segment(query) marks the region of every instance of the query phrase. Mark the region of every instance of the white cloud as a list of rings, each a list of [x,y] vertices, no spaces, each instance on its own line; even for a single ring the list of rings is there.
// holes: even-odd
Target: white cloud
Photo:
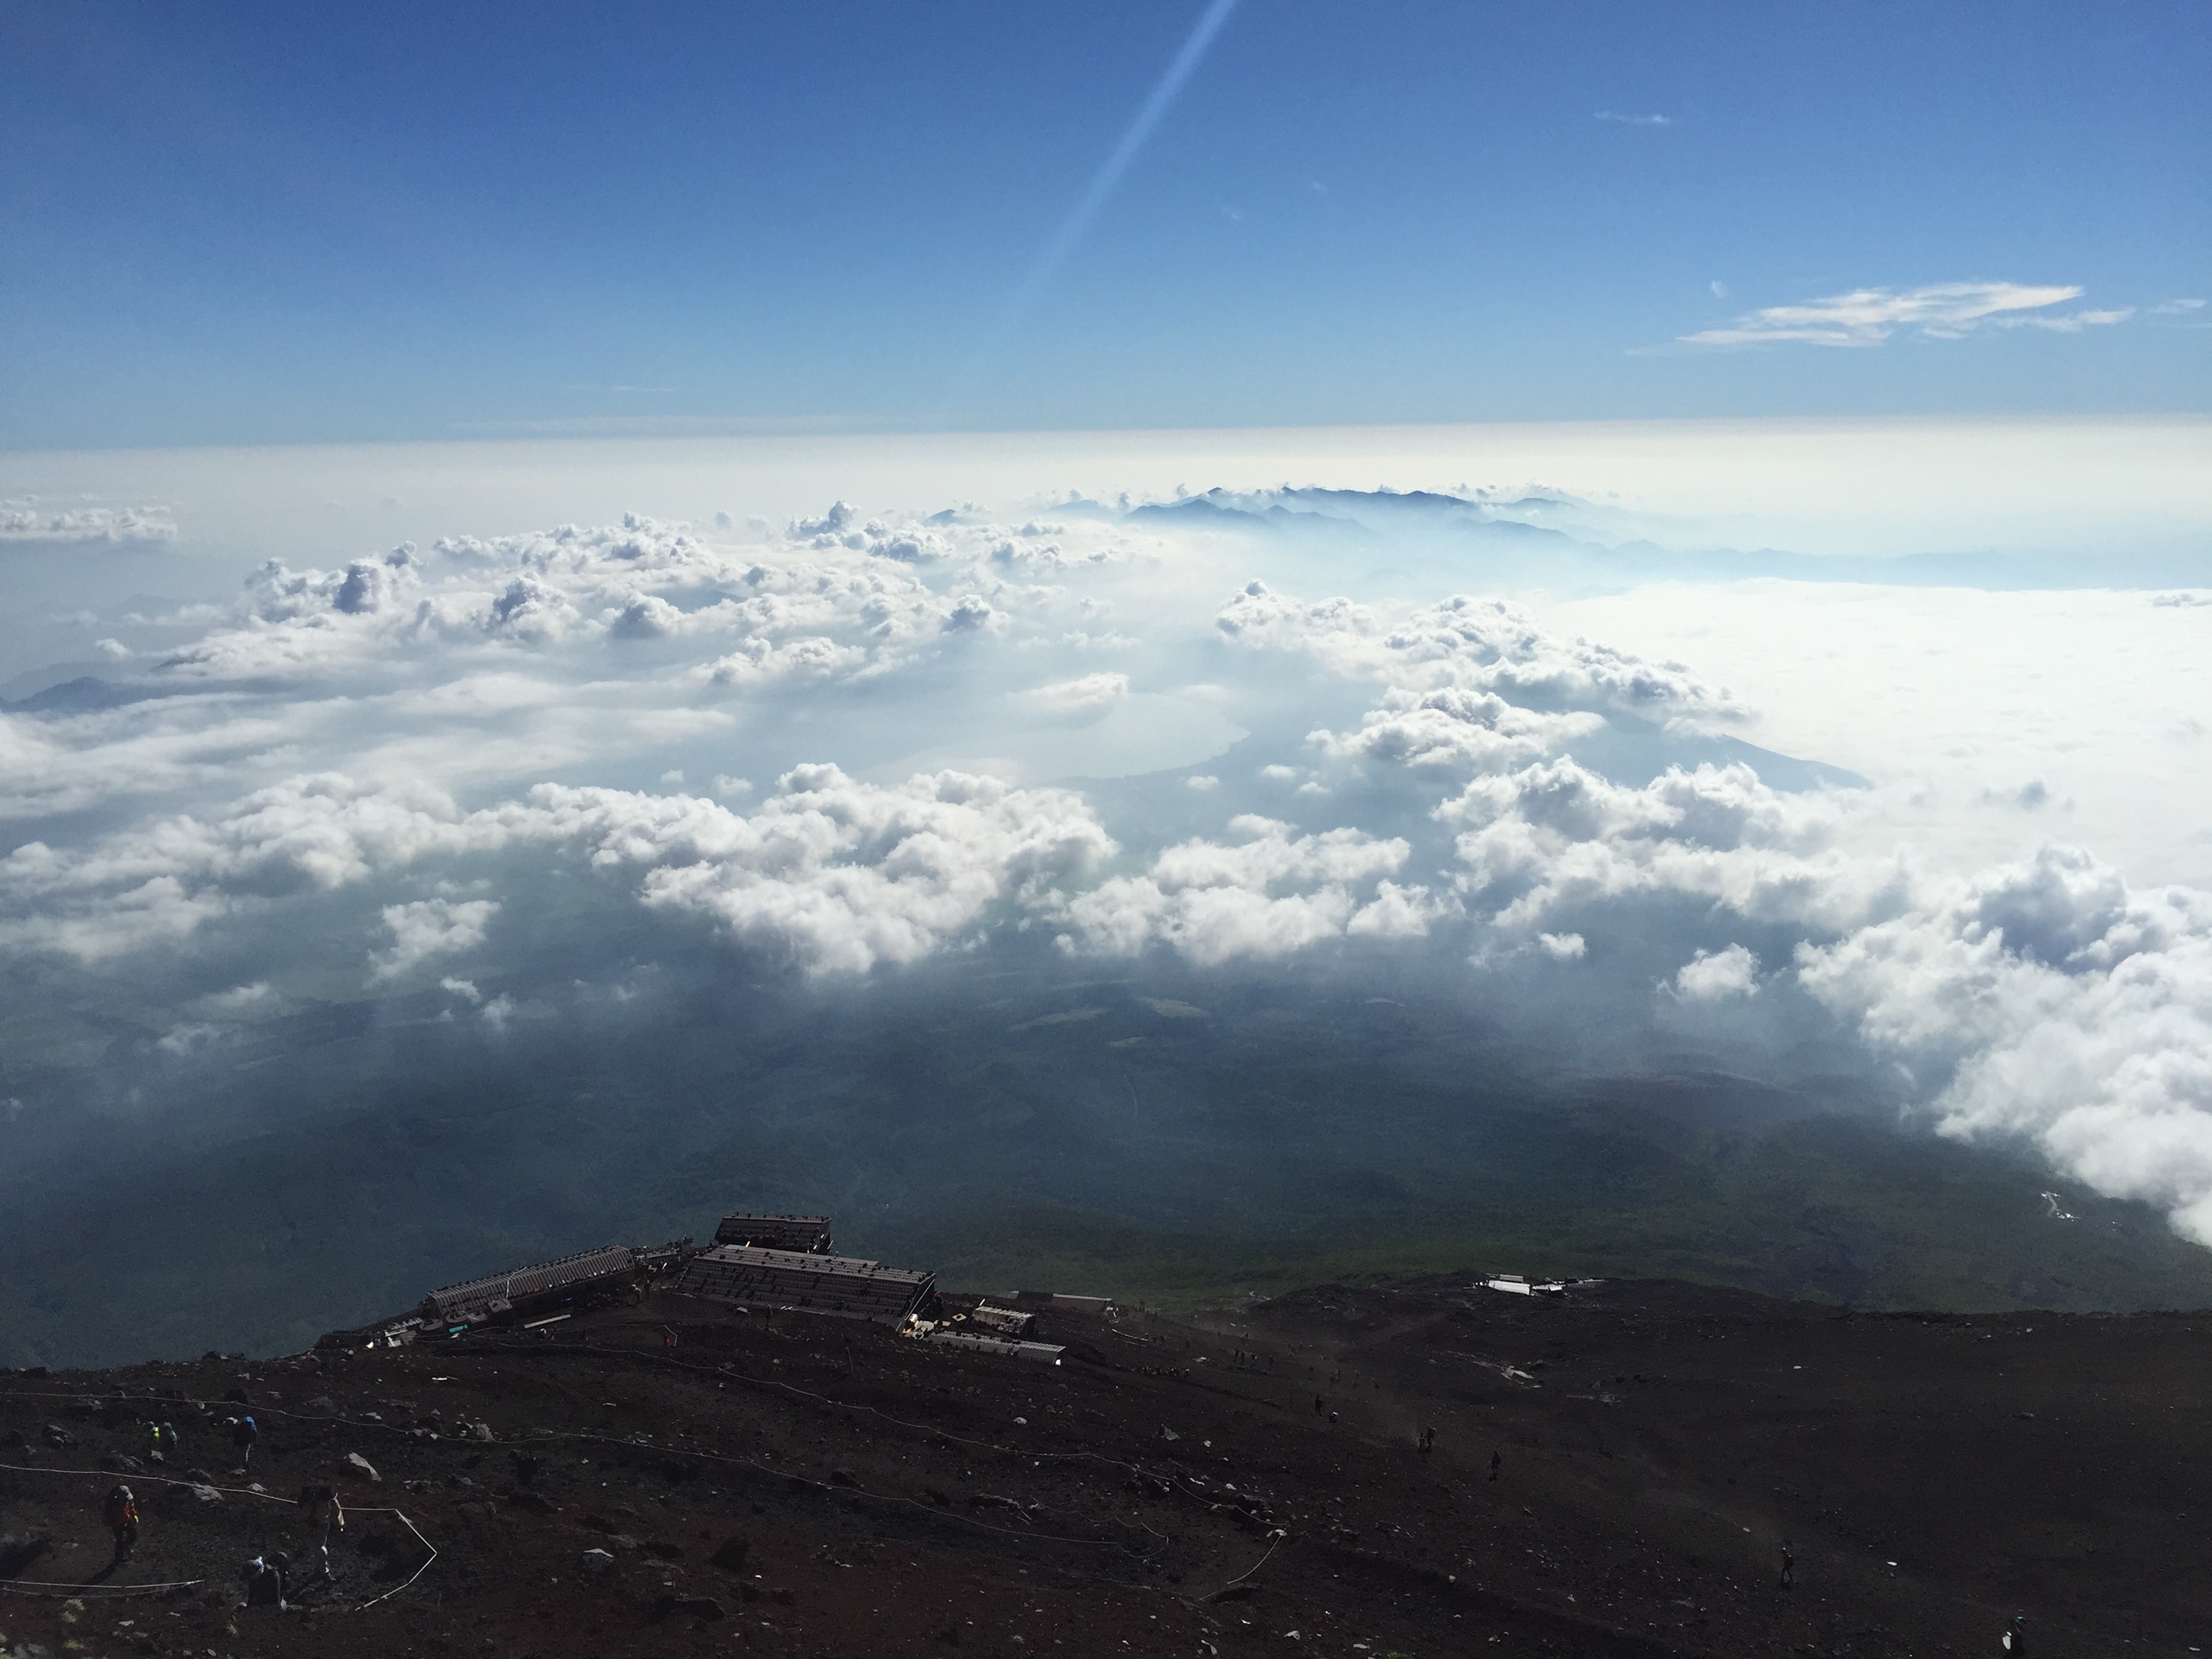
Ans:
[[[383,792],[331,774],[298,779],[248,798],[222,818],[171,818],[69,853],[33,842],[0,861],[0,945],[59,951],[90,960],[182,938],[208,921],[307,891],[339,890],[434,855],[447,858],[530,842],[575,844],[599,866],[647,866],[639,896],[649,906],[702,913],[746,943],[782,946],[806,972],[862,971],[879,962],[914,962],[939,947],[1000,900],[1041,908],[1115,848],[1078,796],[947,772],[889,787],[857,783],[832,765],[794,768],[750,818],[702,798],[550,786],[467,815],[427,787]],[[376,964],[380,978],[402,974],[431,956],[479,944],[496,902],[436,899],[385,909],[395,945]]]
[[[35,496],[0,499],[0,545],[10,543],[138,543],[173,541],[178,531],[168,509],[164,507],[110,507],[92,504],[70,505],[43,503]]]
[[[204,1023],[185,1023],[173,1027],[159,1039],[156,1046],[163,1052],[176,1057],[185,1057],[202,1053],[228,1038],[232,1034],[231,1028]]]
[[[497,901],[482,900],[455,902],[441,898],[384,907],[380,915],[394,941],[387,951],[374,956],[372,979],[379,981],[401,977],[432,957],[472,950],[483,942],[489,922],[501,908]]]
[[[1603,718],[1594,713],[1547,714],[1514,706],[1493,693],[1447,688],[1425,692],[1392,687],[1382,705],[1364,715],[1358,732],[1341,735],[1326,730],[1315,732],[1310,740],[1331,757],[1362,759],[1398,764],[1486,771],[1526,763],[1603,726]]]
[[[1062,939],[1069,946],[1128,956],[1161,941],[1201,966],[1242,957],[1279,957],[1345,935],[1394,938],[1417,936],[1455,907],[1419,886],[1401,887],[1384,878],[1400,870],[1412,849],[1403,839],[1380,840],[1348,828],[1304,836],[1279,820],[1243,814],[1229,825],[1239,844],[1191,840],[1163,851],[1142,876],[1114,878],[1066,903],[1061,914],[1069,928]]]
[[[1466,895],[1500,905],[1492,920],[1508,931],[1526,931],[1557,908],[1660,892],[1690,894],[1718,902],[1747,916],[1835,931],[1901,904],[1904,875],[1893,863],[1850,857],[1832,844],[1843,806],[1829,793],[1784,793],[1766,787],[1747,766],[1673,768],[1640,788],[1616,784],[1569,758],[1476,779],[1436,811],[1438,819],[1459,827],[1456,845]]]
[[[1589,726],[1547,723],[1528,707],[1627,714],[1657,722],[1708,726],[1740,720],[1747,713],[1725,689],[1706,685],[1680,662],[1652,663],[1580,637],[1565,640],[1541,629],[1526,611],[1504,600],[1457,596],[1389,621],[1370,607],[1341,598],[1304,603],[1254,580],[1235,594],[1216,616],[1216,627],[1225,640],[1246,648],[1299,651],[1343,675],[1382,679],[1395,699],[1369,721],[1374,738],[1323,739],[1363,749],[1371,742],[1385,751],[1401,743],[1413,755],[1490,748],[1495,741],[1526,738],[1550,742]]]
[[[2132,307],[2114,309],[2085,310],[2063,315],[2001,317],[1991,319],[1991,325],[2002,328],[2028,327],[2053,332],[2078,333],[2089,327],[2113,325],[2126,321],[2136,313]]]
[[[913,963],[942,947],[1002,902],[1033,910],[1057,908],[1060,891],[1116,849],[1079,797],[1062,790],[1017,790],[996,780],[945,772],[887,788],[855,782],[832,764],[795,768],[749,818],[706,799],[545,786],[488,816],[514,836],[581,844],[597,866],[648,865],[640,895],[648,906],[704,914],[744,943],[781,948],[807,973],[863,972],[880,963]]]
[[[201,1005],[212,1012],[231,1018],[246,1016],[280,1005],[283,1000],[267,981],[256,981],[201,999]]]
[[[1129,678],[1124,673],[1101,672],[1011,694],[1012,700],[1028,712],[1054,721],[1081,724],[1101,719],[1129,693]]]
[[[1987,323],[2004,326],[2033,321],[2036,325],[2073,330],[2089,324],[2122,321],[2128,313],[2080,313],[2072,319],[2026,316],[2081,296],[2081,287],[1980,282],[1937,283],[1909,289],[1862,289],[1800,304],[1765,307],[1746,313],[1729,325],[1680,337],[1685,343],[1716,346],[1789,343],[1848,347],[1879,346],[1902,328],[1913,330],[1926,338],[1956,338]]]
[[[2149,313],[2153,315],[2185,315],[2191,314],[2203,308],[2206,303],[2205,299],[2196,297],[2184,297],[2165,301],[2149,307]]]
[[[337,889],[430,853],[467,851],[482,840],[441,793],[423,785],[377,791],[337,774],[301,776],[249,796],[215,820],[184,814],[118,833],[78,850],[27,842],[0,862],[0,944],[56,950],[90,960],[186,936],[208,921],[296,893]]]
[[[1949,886],[1910,912],[1830,944],[1800,947],[1797,975],[1806,988],[1934,1083],[1933,1107],[1945,1132],[1959,1136],[2020,1135],[2033,1139],[2057,1166],[2108,1195],[2138,1199],[2166,1207],[2179,1231],[2212,1244],[2212,896],[2182,887],[2133,892],[2115,872],[2076,849],[2047,844],[2030,859]]]
[[[1045,926],[1078,951],[1170,951],[1199,966],[1275,958],[1352,939],[1372,949],[1465,927],[1484,960],[1613,964],[1607,909],[1662,898],[1797,933],[1802,988],[1908,1067],[1951,1133],[2027,1134],[2079,1179],[2168,1206],[2191,1236],[2212,1239],[2211,899],[2179,888],[2138,892],[2081,855],[2053,852],[1968,881],[1934,878],[1887,851],[1890,793],[1775,791],[1745,766],[1679,768],[1633,785],[1560,755],[1588,738],[1715,730],[1747,717],[1741,701],[1664,653],[1706,649],[1712,616],[1639,656],[1547,627],[1508,602],[1465,596],[1428,606],[1295,599],[1254,581],[1208,617],[1224,577],[1203,535],[1178,544],[1075,513],[997,525],[976,508],[917,521],[846,508],[732,541],[652,521],[409,548],[321,570],[264,567],[235,605],[112,623],[129,646],[136,702],[82,713],[0,714],[0,813],[25,821],[0,863],[0,949],[100,958],[172,945],[217,921],[227,945],[319,903],[317,930],[346,942],[380,922],[375,977],[438,976],[447,955],[504,945],[486,869],[514,884],[590,865],[656,914],[694,920],[811,975],[855,973],[975,945],[997,927]],[[1088,653],[1111,648],[1146,678],[1205,653],[1201,703],[1271,733],[1229,756],[1196,747],[1152,766],[1230,811],[1256,798],[1357,822],[1317,833],[1249,816],[1220,836],[1120,849],[1082,797],[943,770],[906,778],[924,741],[979,757],[1025,721],[1063,772],[1079,743],[1159,703]],[[1820,696],[1858,720],[1879,682],[1949,751],[1963,742],[1941,696],[1887,659],[1827,590],[1818,626],[1840,663]],[[2020,834],[2022,780],[2046,780],[2042,824],[2095,801],[2040,726],[1959,787],[1996,790],[2008,837]],[[2006,325],[2096,327],[2108,314],[2057,310],[2070,290],[2021,290],[1978,317],[1880,305],[1820,325],[1876,332]],[[1673,998],[1778,1010],[1777,974],[1741,945],[1697,956],[1664,981]],[[287,1003],[262,981],[179,1002],[167,1048],[194,1053]],[[2126,724],[2197,744],[2203,729],[2179,669]],[[2126,625],[2176,629],[2162,662],[2194,664],[2197,609],[2134,595]],[[544,1011],[444,975],[453,1010],[498,1029]],[[2041,671],[2107,704],[2087,647],[1986,678],[2008,686]],[[1881,747],[1838,754],[1832,727],[1786,747],[1875,770]],[[195,630],[181,649],[148,652],[132,626]],[[578,785],[659,778],[659,793]],[[1801,677],[1816,652],[1777,647]],[[711,776],[713,799],[666,791]],[[860,777],[792,755],[842,757]]]
[[[1638,114],[1601,111],[1594,112],[1594,118],[1601,122],[1641,127],[1665,127],[1673,125],[1673,118],[1660,113]]]
[[[1713,1003],[1757,995],[1759,992],[1759,957],[1741,945],[1732,945],[1716,953],[1701,949],[1677,972],[1669,988],[1675,997],[1688,1003]]]

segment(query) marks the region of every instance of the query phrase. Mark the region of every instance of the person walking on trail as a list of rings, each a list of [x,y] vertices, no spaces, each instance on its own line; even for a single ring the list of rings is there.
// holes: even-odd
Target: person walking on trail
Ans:
[[[287,1604],[289,1559],[280,1552],[265,1556],[258,1556],[247,1563],[240,1571],[246,1585],[247,1607],[274,1606],[283,1609]]]
[[[133,1494],[127,1486],[118,1484],[108,1493],[103,1509],[103,1520],[114,1535],[114,1559],[118,1564],[125,1560],[135,1545],[138,1534],[140,1516]]]
[[[331,1530],[343,1531],[346,1522],[336,1488],[327,1485],[311,1485],[301,1488],[295,1501],[299,1508],[302,1529],[317,1542],[321,1554],[325,1577],[330,1577],[329,1544]]]
[[[241,1415],[233,1420],[233,1443],[240,1451],[240,1473],[250,1468],[251,1455],[259,1433],[255,1419],[250,1415]]]
[[[2025,1613],[2016,1613],[2001,1638],[2001,1647],[2009,1659],[2021,1659],[2025,1653]]]
[[[1785,1589],[1794,1588],[1794,1555],[1790,1540],[1785,1539],[1782,1541],[1780,1548],[1780,1586]]]
[[[1502,1454],[1494,1449],[1490,1461],[1489,1474],[1488,1478],[1492,1482],[1499,1480],[1502,1462]]]
[[[1420,1455],[1425,1458],[1432,1453],[1437,1431],[1431,1425],[1423,1429],[1419,1436],[1419,1447]]]
[[[151,1461],[158,1463],[167,1462],[168,1457],[174,1455],[178,1447],[178,1440],[173,1425],[166,1422],[152,1425],[152,1437]]]
[[[1326,1409],[1325,1401],[1323,1397],[1316,1395],[1314,1403],[1314,1409],[1316,1416],[1325,1415]]]

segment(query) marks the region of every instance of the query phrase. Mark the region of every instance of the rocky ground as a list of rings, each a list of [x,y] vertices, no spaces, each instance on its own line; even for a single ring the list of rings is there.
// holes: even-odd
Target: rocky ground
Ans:
[[[437,1656],[1115,1654],[1559,1655],[1990,1653],[2017,1610],[2037,1656],[2194,1653],[2212,1630],[2212,1569],[2205,1562],[2209,1316],[1868,1316],[1662,1282],[1592,1285],[1555,1301],[1472,1289],[1462,1276],[1380,1289],[1322,1288],[1201,1320],[1047,1314],[1043,1334],[1070,1347],[1058,1367],[941,1350],[846,1321],[740,1314],[664,1292],[521,1337],[478,1333],[412,1347],[0,1378],[0,1654]],[[243,1607],[238,1567],[266,1550],[320,1563],[289,1498],[313,1481],[337,1484],[349,1511],[326,1578],[295,1574],[294,1607]],[[112,1570],[100,1499],[118,1477],[137,1492],[145,1522],[132,1557]],[[265,1431],[244,1474],[221,1425],[244,1404]],[[149,1424],[167,1420],[180,1443],[155,1465]]]

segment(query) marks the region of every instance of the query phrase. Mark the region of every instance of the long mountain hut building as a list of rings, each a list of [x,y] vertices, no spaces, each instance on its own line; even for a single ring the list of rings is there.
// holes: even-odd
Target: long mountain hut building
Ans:
[[[722,1217],[713,1240],[716,1245],[746,1246],[765,1249],[827,1255],[834,1251],[830,1217],[738,1212]]]
[[[676,1289],[680,1292],[732,1304],[850,1317],[896,1326],[937,1304],[934,1275],[929,1272],[887,1267],[874,1261],[734,1245],[720,1245],[697,1254],[686,1264]]]
[[[424,1298],[420,1310],[426,1322],[471,1325],[506,1315],[522,1316],[573,1301],[579,1294],[626,1286],[635,1282],[638,1267],[635,1255],[628,1246],[609,1246],[432,1290]]]

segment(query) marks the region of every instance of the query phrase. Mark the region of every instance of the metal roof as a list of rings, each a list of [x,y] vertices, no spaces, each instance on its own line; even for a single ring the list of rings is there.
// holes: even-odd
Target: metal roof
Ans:
[[[828,1255],[832,1248],[831,1223],[830,1217],[738,1212],[723,1217],[716,1231],[714,1243],[722,1245],[750,1245],[757,1248]]]
[[[720,1246],[700,1253],[688,1263],[677,1287],[682,1291],[726,1302],[792,1309],[898,1323],[934,1291],[934,1275],[927,1272],[887,1267],[873,1261],[738,1246]]]
[[[447,1318],[489,1309],[493,1303],[514,1304],[585,1284],[629,1273],[635,1270],[635,1258],[628,1247],[609,1246],[435,1289],[424,1297],[424,1305]]]

